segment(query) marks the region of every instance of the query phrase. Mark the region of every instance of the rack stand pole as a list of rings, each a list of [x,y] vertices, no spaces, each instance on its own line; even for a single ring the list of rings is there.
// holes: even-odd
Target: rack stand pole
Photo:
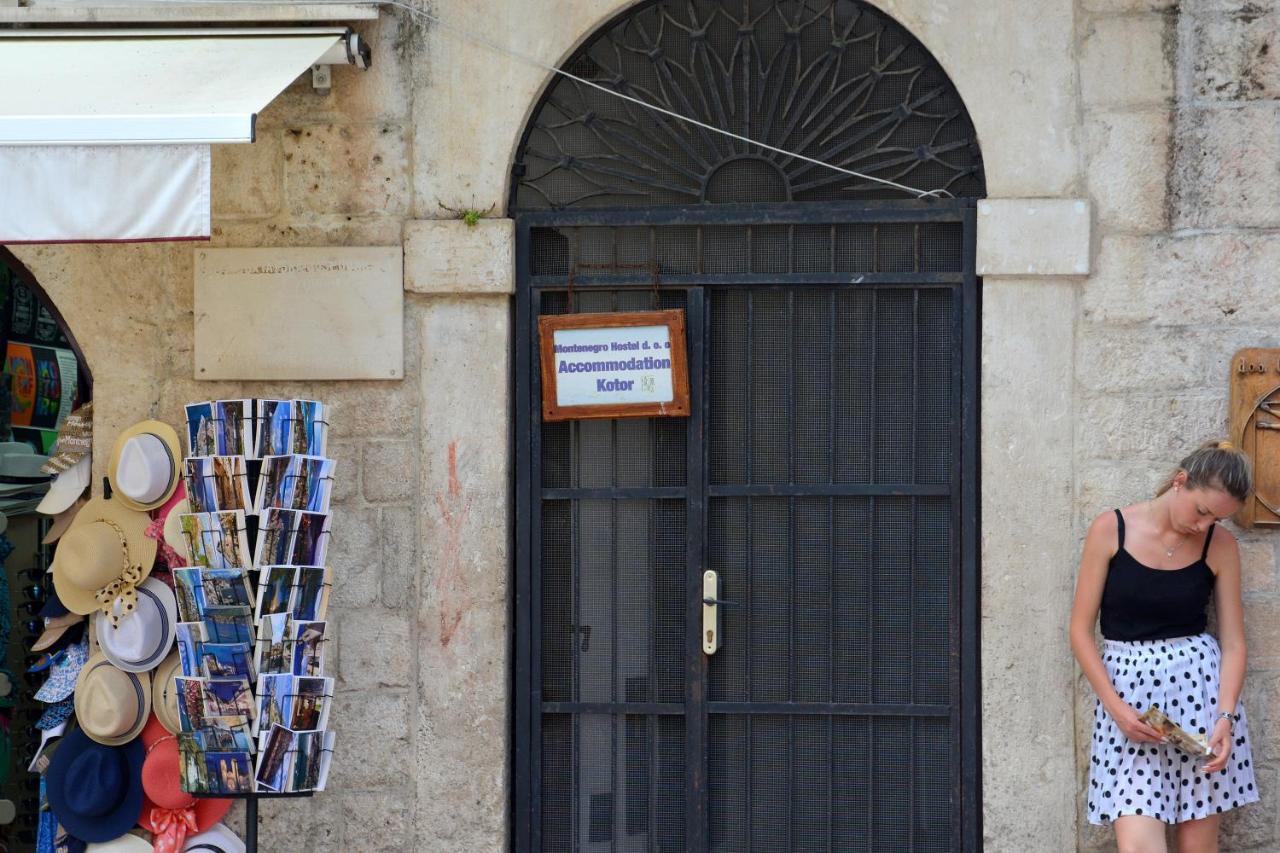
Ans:
[[[258,823],[258,797],[250,797],[246,799],[245,828],[246,853],[257,853],[258,847],[257,843]]]

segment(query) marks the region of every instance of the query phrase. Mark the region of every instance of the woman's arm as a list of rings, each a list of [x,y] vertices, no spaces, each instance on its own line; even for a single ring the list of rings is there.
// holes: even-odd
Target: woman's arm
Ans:
[[[1076,592],[1071,613],[1069,633],[1072,650],[1081,668],[1107,712],[1130,740],[1141,742],[1159,742],[1161,738],[1158,732],[1141,722],[1137,711],[1121,699],[1110,680],[1096,645],[1094,634],[1110,559],[1114,553],[1112,545],[1117,542],[1117,525],[1114,513],[1107,512],[1097,517],[1092,523],[1086,536],[1078,573]]]
[[[1233,536],[1224,528],[1220,528],[1211,543],[1208,561],[1216,572],[1215,595],[1221,662],[1219,677],[1217,711],[1234,713],[1243,687],[1247,655],[1241,594],[1241,570],[1238,544]],[[1210,747],[1218,757],[1204,767],[1206,773],[1221,770],[1225,765],[1232,748],[1232,723],[1227,720],[1218,720],[1215,724],[1209,740]]]

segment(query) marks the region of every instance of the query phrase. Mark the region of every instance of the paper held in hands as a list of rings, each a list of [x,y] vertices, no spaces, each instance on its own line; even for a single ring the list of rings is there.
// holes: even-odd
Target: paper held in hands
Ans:
[[[1210,761],[1216,757],[1203,738],[1191,734],[1172,721],[1157,706],[1152,705],[1138,718],[1144,723],[1162,734],[1164,741],[1171,744],[1181,751],[1196,758],[1203,758]]]

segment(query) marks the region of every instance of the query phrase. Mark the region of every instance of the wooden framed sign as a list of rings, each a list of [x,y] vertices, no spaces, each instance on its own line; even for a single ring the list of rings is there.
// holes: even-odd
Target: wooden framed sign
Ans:
[[[541,316],[539,321],[543,415],[545,421],[631,417],[682,416],[689,415],[689,389],[684,310],[641,312],[591,313]]]

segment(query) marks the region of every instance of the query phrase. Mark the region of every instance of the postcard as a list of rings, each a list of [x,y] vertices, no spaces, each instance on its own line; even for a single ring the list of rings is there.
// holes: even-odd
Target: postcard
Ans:
[[[321,753],[321,761],[318,778],[315,785],[314,790],[319,791],[323,791],[326,786],[336,737],[336,733],[332,731],[325,731],[323,735],[323,745]]]
[[[211,457],[194,457],[183,460],[183,474],[190,510],[195,513],[214,511],[218,509],[213,480]]]
[[[229,607],[215,608],[206,606],[202,620],[205,627],[206,642],[226,644],[253,643],[252,610],[247,607]]]
[[[260,399],[258,403],[258,432],[255,448],[258,456],[262,457],[286,455],[292,452],[293,444],[293,407],[291,401]]]
[[[291,720],[292,707],[293,677],[287,674],[278,674],[272,675],[264,674],[258,676],[257,688],[258,715],[253,724],[253,732],[255,736],[261,731],[269,730],[271,725],[279,724],[286,727]]]
[[[196,623],[201,621],[205,603],[201,569],[197,568],[180,567],[172,570],[179,622]]]
[[[302,511],[297,513],[295,523],[295,537],[291,557],[287,562],[301,566],[324,566],[327,554],[327,546],[332,515]]]
[[[254,778],[250,753],[245,752],[205,752],[204,756],[210,781],[213,786],[213,793],[225,794],[252,793],[254,789]]]
[[[253,656],[251,648],[248,644],[224,644],[204,643],[201,648],[201,657],[205,677],[222,679],[246,679],[253,683],[256,677],[253,668]]]
[[[326,731],[294,731],[294,751],[291,776],[288,783],[289,791],[307,791],[316,790],[320,780]]]
[[[289,613],[294,591],[297,584],[296,577],[298,569],[292,566],[265,566],[260,571],[256,616],[260,620],[265,616]]]
[[[246,399],[217,401],[212,402],[216,455],[223,455],[253,457],[252,414],[252,401]]]
[[[291,510],[278,508],[267,508],[261,515],[254,565],[259,567],[266,566],[297,564],[292,557],[295,551],[294,540],[298,526],[297,513]]]
[[[197,457],[214,455],[218,452],[212,402],[186,405],[186,415],[189,456]]]
[[[203,546],[209,566],[213,568],[251,568],[253,564],[247,535],[248,529],[244,510],[212,512],[201,517]]]
[[[322,677],[297,677],[295,684],[290,728],[296,731],[327,728],[329,705],[333,690],[333,679]]]
[[[175,677],[175,685],[181,729],[185,732],[197,731],[205,726],[205,712],[204,702],[205,686],[205,679],[199,678]]]
[[[291,456],[264,456],[255,497],[255,509],[259,515],[265,514],[266,510],[273,508],[291,509],[294,484],[298,478],[291,473],[295,457]]]
[[[205,717],[205,727],[196,733],[203,751],[242,751],[256,753],[257,743],[252,733],[253,723],[238,716],[230,717]]]
[[[208,461],[208,471],[212,477],[216,505],[205,511],[223,511],[242,510],[252,512],[251,492],[249,488],[246,462],[244,456],[225,455],[211,457]]]
[[[293,628],[294,641],[292,673],[297,676],[322,676],[323,672],[326,645],[325,632],[326,622],[295,622]]]
[[[196,677],[203,674],[201,663],[201,649],[207,636],[203,622],[181,622],[176,625],[176,644],[178,649],[181,667],[183,674],[190,677]]]
[[[211,786],[204,760],[204,751],[195,732],[182,732],[177,735],[179,750],[180,784],[182,790],[187,793],[199,794],[210,793]]]
[[[336,465],[334,460],[310,456],[294,456],[288,472],[292,479],[292,490],[288,497],[288,507],[314,513],[328,513],[333,483],[333,476]]]
[[[320,621],[325,618],[332,581],[332,571],[327,568],[303,567],[297,569],[297,577],[292,608],[294,619],[300,621]]]
[[[288,613],[265,615],[261,621],[261,635],[255,650],[255,670],[261,674],[290,674],[292,660],[290,652],[291,639],[289,626],[290,618]]]
[[[246,570],[237,568],[228,568],[226,569],[205,569],[202,573],[202,585],[206,609],[237,607],[249,608],[253,604]]]
[[[317,401],[292,400],[294,412],[293,452],[302,455],[324,456],[327,442],[327,424],[324,404]]]
[[[277,723],[261,736],[265,741],[260,745],[256,778],[258,785],[269,790],[280,792],[286,792],[290,774],[289,760],[293,753],[293,732]]]
[[[204,681],[203,705],[205,717],[238,717],[250,723],[256,713],[256,709],[249,681],[245,679],[217,679],[211,678]]]

